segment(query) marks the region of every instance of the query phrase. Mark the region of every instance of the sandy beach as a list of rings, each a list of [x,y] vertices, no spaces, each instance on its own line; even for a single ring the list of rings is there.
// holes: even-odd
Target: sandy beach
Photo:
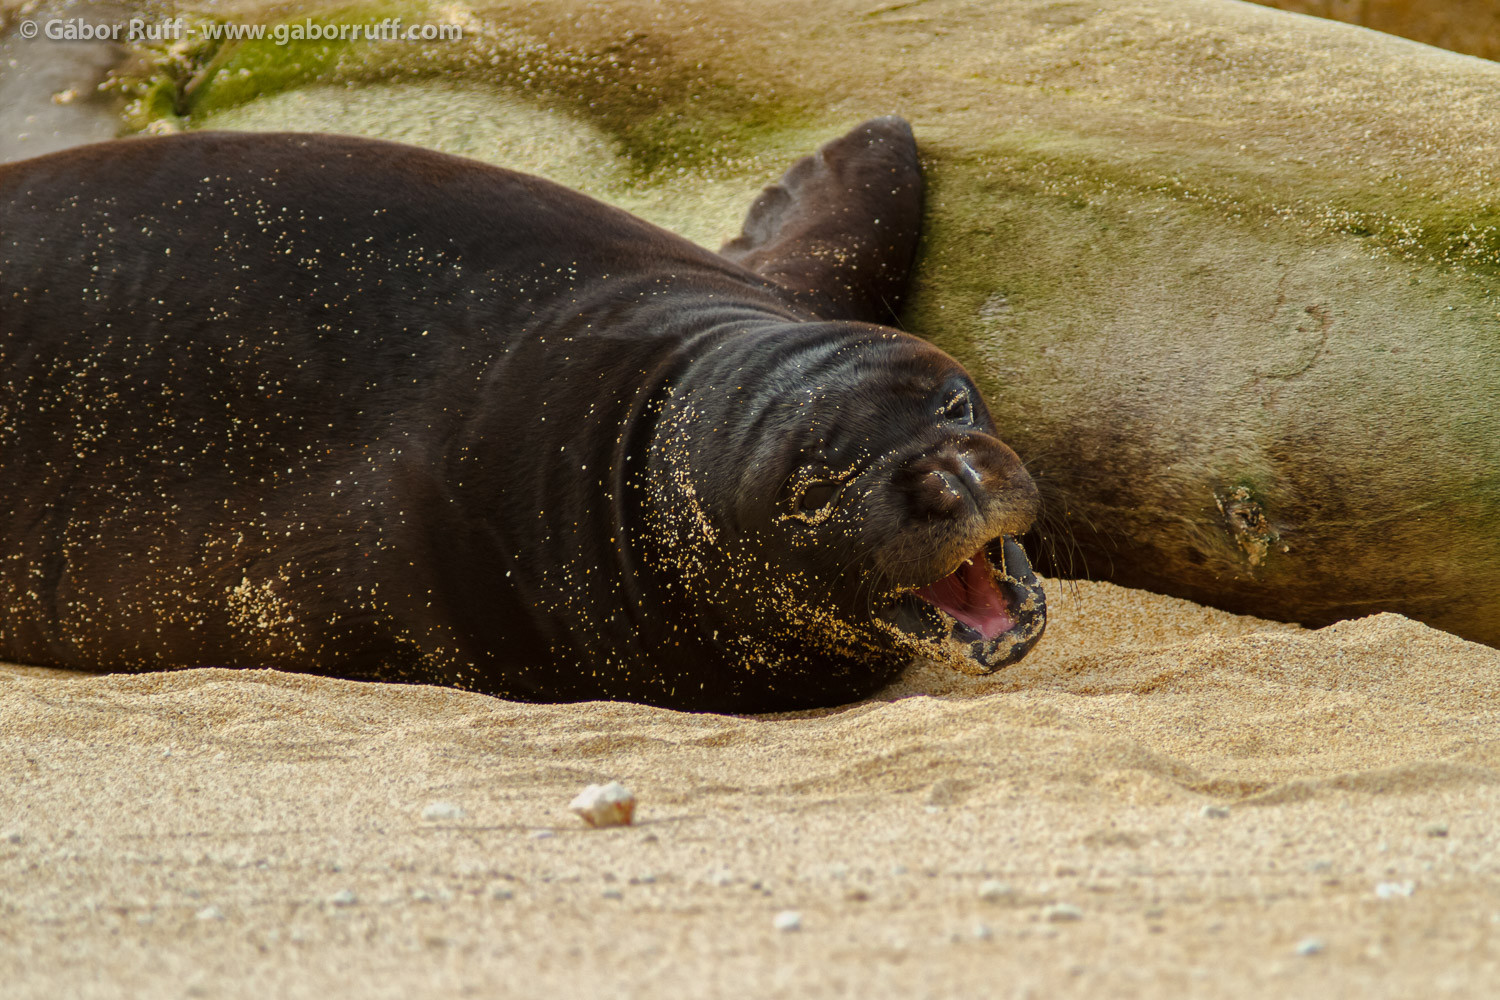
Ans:
[[[454,691],[221,669],[100,678],[18,666],[0,670],[0,978],[8,998],[102,997],[731,996],[1485,996],[1496,982],[1500,868],[1493,817],[1500,802],[1500,653],[1389,614],[1309,632],[1105,584],[1054,584],[1051,631],[1028,660],[986,680],[918,667],[882,697],[841,709],[779,717],[691,715],[627,704],[525,705]],[[585,783],[623,780],[640,799],[634,827],[591,831],[566,809]],[[774,926],[786,910],[801,918],[796,931]]]

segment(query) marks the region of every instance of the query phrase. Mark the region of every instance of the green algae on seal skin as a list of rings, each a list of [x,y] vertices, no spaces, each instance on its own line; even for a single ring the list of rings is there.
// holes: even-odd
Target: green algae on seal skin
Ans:
[[[310,15],[320,25],[361,25],[399,16],[403,23],[444,23],[462,27],[461,40],[420,44],[343,40],[304,41],[279,46],[269,39],[228,41],[198,54],[191,66],[134,82],[137,91],[151,87],[152,101],[138,103],[132,126],[150,131],[225,128],[346,132],[415,143],[543,174],[650,219],[705,246],[716,247],[732,234],[744,202],[786,161],[844,131],[848,118],[830,116],[792,88],[778,98],[711,64],[684,65],[639,30],[568,41],[545,22],[496,22],[454,5],[366,4],[314,8]],[[604,144],[570,164],[558,164],[556,151],[531,152],[514,141],[515,124],[500,117],[530,119],[546,135],[575,135]],[[500,131],[495,148],[486,144]]]
[[[132,98],[124,122],[130,130],[160,132],[182,128],[195,118],[309,83],[353,85],[385,79],[420,78],[472,70],[479,61],[473,48],[460,41],[421,43],[382,39],[388,25],[422,25],[461,33],[476,25],[464,8],[451,4],[374,3],[310,3],[289,16],[279,9],[258,20],[250,10],[237,19],[220,17],[215,9],[179,11],[187,29],[180,38],[167,40],[142,39],[128,43],[132,57],[115,69],[105,85]],[[310,25],[343,35],[324,38],[296,37]]]
[[[314,132],[335,120],[341,133],[414,144],[535,174],[629,208],[628,166],[612,137],[587,120],[529,103],[511,91],[497,87],[433,80],[379,82],[353,88],[340,85],[314,85],[269,95],[220,111],[198,114],[194,128],[209,130]],[[748,199],[748,193],[738,198],[738,208]]]
[[[331,30],[377,27],[387,23],[409,26],[419,24],[439,29],[449,27],[462,32],[469,21],[463,8],[452,5],[414,5],[398,3],[365,3],[319,8],[266,24],[263,37],[225,41],[200,70],[184,94],[190,114],[208,113],[312,82],[352,84],[396,77],[426,76],[460,68],[472,54],[459,38],[421,44],[345,31],[342,37],[296,37],[308,25]]]
[[[360,86],[314,85],[264,96],[220,111],[195,115],[193,129],[251,131],[321,131],[335,121],[342,133],[416,144],[540,175],[632,212],[708,248],[715,249],[736,233],[740,214],[762,187],[761,178],[732,172],[673,170],[642,179],[613,135],[593,119],[531,102],[523,92],[470,82],[427,79],[375,82]],[[801,132],[777,139],[777,145],[791,143]]]
[[[837,133],[847,120],[835,120],[795,93],[770,97],[707,65],[681,66],[644,31],[570,46],[540,26],[486,21],[467,8],[452,4],[371,3],[320,7],[266,27],[266,38],[230,40],[199,53],[191,73],[157,74],[154,82],[169,91],[175,115],[207,117],[271,95],[311,85],[363,85],[385,81],[434,79],[502,87],[535,107],[579,116],[612,135],[636,183],[691,173],[740,176],[749,171],[773,169],[771,165]],[[387,20],[462,29],[460,39],[422,43],[343,38],[274,41],[273,32],[307,22],[334,28],[377,24]]]

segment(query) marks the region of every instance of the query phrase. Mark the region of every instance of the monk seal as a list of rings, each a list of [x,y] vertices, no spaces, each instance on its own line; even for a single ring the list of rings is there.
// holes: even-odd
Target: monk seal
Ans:
[[[875,691],[918,655],[983,673],[1019,659],[1043,631],[1045,599],[1017,541],[1036,517],[1037,491],[961,365],[926,342],[893,329],[920,231],[922,187],[915,142],[904,120],[872,120],[802,160],[755,201],[740,236],[715,254],[610,206],[535,177],[399,144],[330,135],[202,133],[96,144],[0,167],[0,658],[107,672],[219,665],[449,685],[525,700],[622,699],[693,710],[770,711],[844,703]]]

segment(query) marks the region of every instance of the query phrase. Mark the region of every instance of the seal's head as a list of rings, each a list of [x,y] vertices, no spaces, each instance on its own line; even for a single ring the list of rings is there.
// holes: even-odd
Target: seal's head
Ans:
[[[886,328],[854,323],[803,324],[763,343],[753,364],[735,365],[739,383],[698,394],[694,440],[714,442],[686,462],[709,474],[680,477],[708,484],[733,482],[733,491],[691,487],[679,506],[682,519],[709,533],[678,551],[692,552],[689,588],[713,595],[699,607],[724,616],[724,632],[768,638],[750,653],[763,662],[788,662],[788,650],[800,650],[813,661],[851,660],[888,665],[924,655],[969,673],[988,673],[1022,658],[1046,627],[1044,595],[1016,538],[1030,528],[1038,512],[1038,491],[1016,454],[999,439],[990,414],[973,381],[955,360],[924,341]],[[772,373],[751,380],[744,372]]]

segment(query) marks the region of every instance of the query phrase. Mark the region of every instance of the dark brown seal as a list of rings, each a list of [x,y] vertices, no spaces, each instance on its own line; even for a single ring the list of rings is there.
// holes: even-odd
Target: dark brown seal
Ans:
[[[873,692],[918,654],[982,673],[1021,657],[1043,630],[1042,595],[1014,538],[1033,523],[1036,491],[961,366],[930,344],[891,329],[921,226],[921,180],[910,128],[891,117],[867,123],[799,163],[755,203],[741,235],[718,256],[609,206],[533,177],[401,145],[322,135],[201,134],[102,144],[0,167],[0,658],[96,670],[228,665],[446,684],[531,700],[626,699],[685,708],[756,711],[838,703]]]

